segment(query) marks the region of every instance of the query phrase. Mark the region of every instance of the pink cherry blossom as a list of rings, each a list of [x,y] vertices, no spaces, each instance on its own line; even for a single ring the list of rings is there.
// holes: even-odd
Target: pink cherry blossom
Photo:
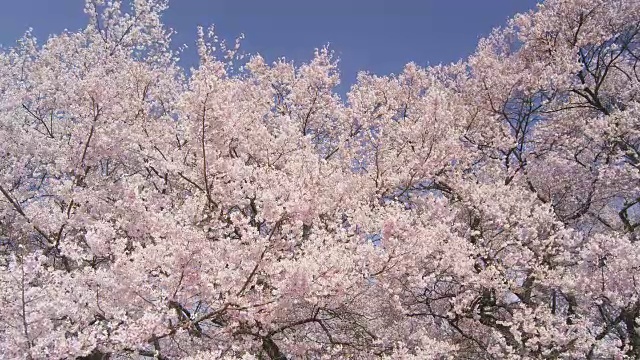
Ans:
[[[85,0],[86,29],[54,35],[40,44],[29,31],[0,57],[0,358],[12,359],[122,359],[135,357],[166,359],[640,359],[640,249],[640,3],[636,0],[548,0],[533,11],[518,15],[482,41],[469,59],[445,66],[422,67],[410,62],[398,75],[379,76],[362,72],[344,100],[334,90],[340,82],[337,59],[329,48],[317,49],[308,63],[296,64],[282,59],[270,64],[258,55],[246,56],[240,49],[241,36],[230,45],[218,38],[213,27],[197,29],[198,66],[189,72],[178,64],[179,52],[172,50],[171,31],[162,22],[164,0],[134,0],[130,9],[119,1]]]

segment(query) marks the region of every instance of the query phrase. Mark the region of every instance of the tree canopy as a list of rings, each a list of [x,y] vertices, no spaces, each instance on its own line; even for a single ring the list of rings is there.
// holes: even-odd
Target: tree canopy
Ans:
[[[318,49],[310,62],[301,65],[240,54],[239,43],[226,44],[210,29],[200,28],[197,35],[198,67],[182,69],[161,15],[168,5],[165,0],[133,0],[130,8],[119,1],[86,0],[87,28],[51,36],[41,45],[29,32],[0,57],[0,357],[32,359],[121,359],[147,357],[161,359],[567,359],[640,358],[640,185],[640,2],[636,0],[549,0],[530,13],[520,14],[482,40],[470,58],[447,66],[421,67],[410,62],[398,75],[383,76],[361,73],[344,100],[334,90],[339,81],[337,61],[329,48]]]

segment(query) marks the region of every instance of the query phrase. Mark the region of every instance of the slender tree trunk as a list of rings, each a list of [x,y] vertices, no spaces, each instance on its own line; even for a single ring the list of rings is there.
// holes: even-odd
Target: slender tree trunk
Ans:
[[[272,337],[268,336],[262,339],[262,347],[263,349],[267,354],[271,360],[287,360],[287,357],[281,352],[279,348],[271,338]]]

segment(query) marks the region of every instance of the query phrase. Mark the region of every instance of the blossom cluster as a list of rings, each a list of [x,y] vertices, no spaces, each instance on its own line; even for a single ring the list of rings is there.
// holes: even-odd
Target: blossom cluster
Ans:
[[[518,15],[482,41],[470,58],[447,66],[422,67],[410,62],[398,75],[378,76],[362,72],[344,99],[334,91],[340,80],[336,59],[328,48],[318,49],[309,63],[274,62],[241,53],[240,40],[229,46],[210,28],[197,30],[198,66],[188,71],[179,65],[179,52],[172,50],[171,34],[160,19],[169,4],[162,0],[133,0],[130,9],[120,1],[86,0],[87,26],[84,30],[53,35],[40,45],[30,32],[0,55],[0,355],[8,359],[338,359],[567,359],[640,358],[640,196],[640,3],[636,0],[548,0],[534,11]]]

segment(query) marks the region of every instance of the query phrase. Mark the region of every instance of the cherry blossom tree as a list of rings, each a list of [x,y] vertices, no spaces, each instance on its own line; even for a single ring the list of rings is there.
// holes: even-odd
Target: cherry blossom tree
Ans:
[[[427,359],[567,359],[640,358],[640,286],[635,282],[640,265],[640,3],[635,0],[548,0],[534,11],[518,15],[480,42],[474,55],[455,64],[424,68],[410,63],[397,75],[383,76],[361,73],[344,100],[334,90],[339,83],[338,63],[329,48],[318,49],[310,62],[298,66],[282,59],[270,64],[258,55],[245,57],[239,50],[240,39],[230,45],[219,39],[212,28],[197,31],[198,67],[188,71],[181,66],[161,17],[168,4],[163,0],[108,1],[86,0],[87,28],[55,35],[40,45],[30,32],[0,55],[0,354],[8,359],[330,359],[334,358]]]

